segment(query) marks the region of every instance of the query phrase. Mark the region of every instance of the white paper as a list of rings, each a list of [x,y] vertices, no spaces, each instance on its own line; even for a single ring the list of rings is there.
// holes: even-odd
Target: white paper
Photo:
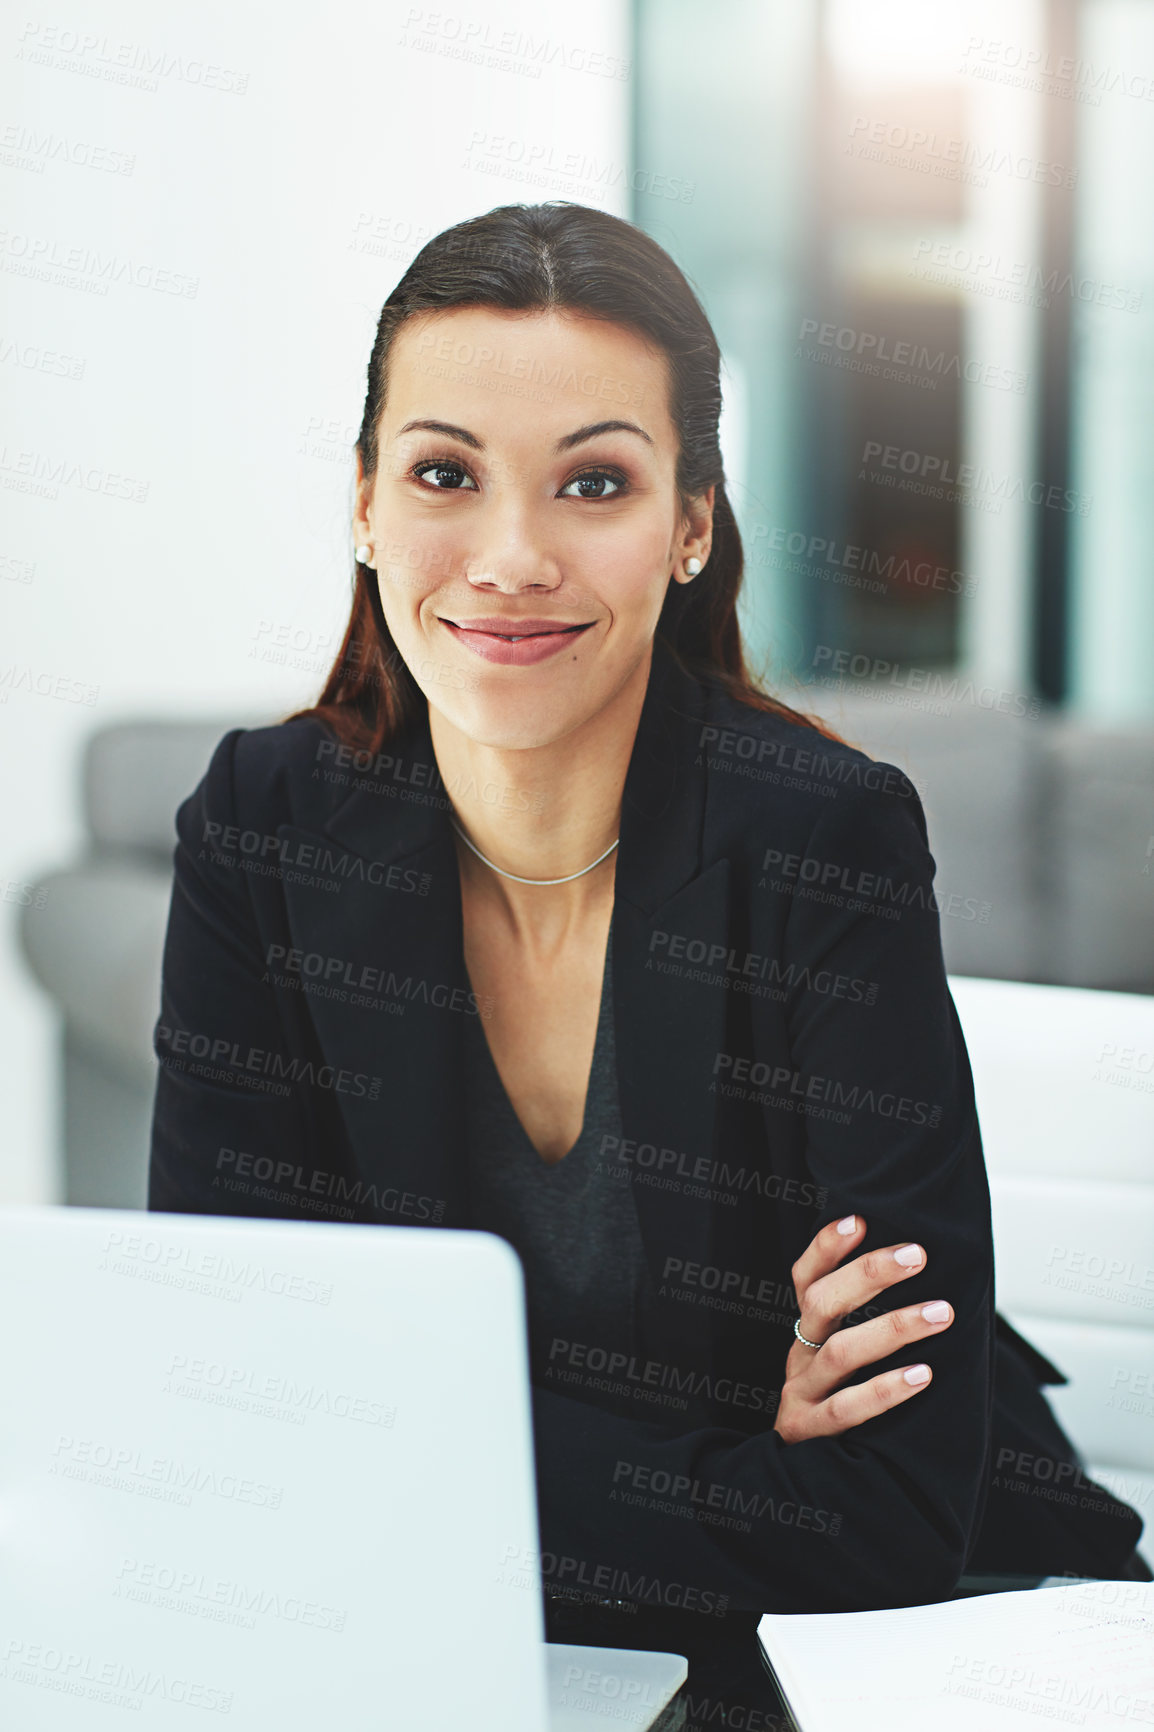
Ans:
[[[1083,1732],[1114,1732],[1154,1726],[1154,1583],[1093,1581],[1059,1588],[997,1593],[919,1607],[859,1613],[803,1615],[765,1614],[757,1631],[802,1732],[894,1732],[905,1727],[933,1728],[933,1732],[1017,1732],[1018,1728],[1077,1727]]]

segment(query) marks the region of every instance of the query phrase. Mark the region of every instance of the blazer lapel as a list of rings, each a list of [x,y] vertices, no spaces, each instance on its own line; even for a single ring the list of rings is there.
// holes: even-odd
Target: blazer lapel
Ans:
[[[438,805],[399,802],[394,811],[385,786],[356,790],[333,815],[322,835],[282,825],[279,835],[362,862],[361,870],[340,873],[338,891],[289,880],[284,885],[293,944],[307,956],[323,958],[309,1009],[328,1060],[380,1080],[371,1097],[344,1092],[337,1096],[360,1171],[370,1183],[434,1199],[434,1224],[463,1226],[467,1216],[467,1176],[463,1159],[465,1124],[461,1091],[463,1023],[470,989],[464,962],[459,876],[451,829]],[[424,754],[418,737],[410,762],[433,761],[430,741]]]
[[[702,873],[707,774],[698,747],[701,724],[708,720],[704,688],[682,671],[658,641],[650,683],[625,786],[615,894],[613,953],[619,1096],[625,1138],[636,1145],[628,1164],[638,1220],[655,1286],[668,1280],[669,1259],[708,1264],[713,1260],[717,1211],[704,1198],[685,1195],[682,1184],[652,1183],[673,1167],[714,1156],[717,1096],[710,1088],[714,1054],[724,1048],[726,995],[723,986],[695,978],[695,963],[668,954],[672,936],[696,945],[727,944],[729,916],[729,862],[724,857]],[[670,1315],[670,1348],[704,1357],[710,1334],[710,1314],[704,1307],[682,1304]],[[643,1145],[677,1153],[662,1164],[645,1167],[635,1157]]]

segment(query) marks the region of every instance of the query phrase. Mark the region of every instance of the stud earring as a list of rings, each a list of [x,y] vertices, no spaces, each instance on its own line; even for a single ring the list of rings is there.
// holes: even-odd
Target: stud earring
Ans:
[[[685,568],[688,575],[692,577],[698,575],[702,569],[702,561],[695,557],[691,557],[686,562]]]
[[[356,562],[368,565],[372,551],[372,547],[366,543],[356,548]]]

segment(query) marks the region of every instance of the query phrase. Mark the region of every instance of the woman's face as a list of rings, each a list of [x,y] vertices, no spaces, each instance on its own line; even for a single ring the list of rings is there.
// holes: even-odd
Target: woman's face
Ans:
[[[371,545],[385,619],[402,657],[432,706],[469,738],[492,747],[526,748],[562,739],[648,677],[652,640],[670,578],[686,582],[685,558],[708,556],[714,488],[695,501],[693,521],[683,524],[674,481],[678,444],[669,411],[666,358],[627,328],[566,313],[507,313],[485,308],[459,308],[407,320],[390,351],[388,396],[379,428],[379,464],[371,485],[359,467],[354,540]]]

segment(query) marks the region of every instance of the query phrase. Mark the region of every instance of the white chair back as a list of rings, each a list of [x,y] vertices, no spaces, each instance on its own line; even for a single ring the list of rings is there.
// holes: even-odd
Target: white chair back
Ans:
[[[998,1309],[1071,1380],[1046,1392],[1061,1424],[1084,1457],[1089,1475],[1137,1509],[1147,1523],[1143,1550],[1154,1542],[1154,996],[952,975],[948,979],[970,1056],[993,1205]]]

